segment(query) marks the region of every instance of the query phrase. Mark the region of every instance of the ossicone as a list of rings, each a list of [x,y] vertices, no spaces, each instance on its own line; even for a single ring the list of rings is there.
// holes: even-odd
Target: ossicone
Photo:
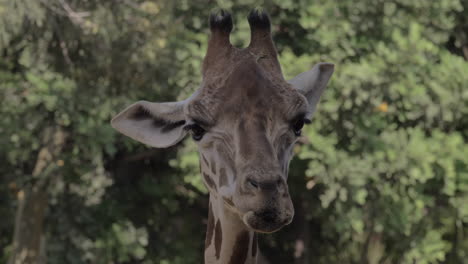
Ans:
[[[271,25],[269,16],[265,10],[258,8],[254,8],[256,9],[251,10],[247,18],[251,29],[253,31],[260,30],[269,32],[271,28]]]
[[[209,21],[210,29],[213,33],[216,31],[224,32],[229,34],[232,30],[233,28],[233,24],[232,17],[230,13],[222,9],[220,9],[220,10],[212,12],[210,15]]]
[[[272,39],[270,18],[266,11],[260,8],[254,8],[249,14],[247,18],[250,26],[251,34],[251,40],[249,46],[249,51],[253,54],[258,58],[262,58],[258,62],[264,67],[271,71],[276,73],[282,77],[282,72],[277,57],[277,52],[274,44]]]

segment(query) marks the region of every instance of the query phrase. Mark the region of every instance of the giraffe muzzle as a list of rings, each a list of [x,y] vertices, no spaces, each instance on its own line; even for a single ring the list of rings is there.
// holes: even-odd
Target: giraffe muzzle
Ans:
[[[290,224],[293,218],[293,212],[289,211],[281,212],[275,209],[264,209],[266,210],[255,211],[257,212],[251,211],[247,212],[243,217],[243,221],[246,226],[253,230],[257,232],[264,233],[271,233],[275,232],[279,230],[286,225]]]
[[[291,222],[294,214],[294,210],[285,179],[278,173],[271,172],[267,173],[250,173],[246,175],[239,193],[235,200],[237,206],[243,214],[242,219],[245,225],[249,228],[257,232],[270,233],[277,231]]]

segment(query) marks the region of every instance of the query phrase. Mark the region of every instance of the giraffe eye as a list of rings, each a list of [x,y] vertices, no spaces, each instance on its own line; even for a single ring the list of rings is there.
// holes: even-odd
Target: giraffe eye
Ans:
[[[185,125],[184,129],[189,130],[191,134],[193,139],[196,141],[197,141],[201,140],[203,136],[206,132],[207,131],[200,126],[201,125],[195,124],[191,124],[186,126]]]
[[[302,131],[302,129],[305,123],[309,123],[307,122],[309,121],[303,118],[297,118],[292,124],[292,128],[294,133],[296,136],[300,136]]]

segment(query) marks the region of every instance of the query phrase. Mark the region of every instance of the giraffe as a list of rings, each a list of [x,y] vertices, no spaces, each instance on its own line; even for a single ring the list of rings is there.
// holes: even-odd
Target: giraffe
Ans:
[[[270,18],[265,11],[254,9],[247,15],[251,31],[251,40],[249,46],[242,49],[232,46],[229,39],[233,26],[231,14],[223,10],[210,15],[210,37],[202,68],[202,81],[198,90],[185,101],[160,103],[141,101],[132,104],[112,119],[111,124],[114,128],[125,135],[152,147],[163,148],[176,144],[189,133],[198,146],[201,176],[209,192],[208,219],[204,253],[205,263],[230,264],[259,264],[258,233],[272,233],[291,223],[294,211],[287,184],[288,169],[293,153],[292,149],[305,123],[309,123],[322,93],[335,69],[332,63],[318,63],[311,69],[288,81],[284,79],[271,34]]]

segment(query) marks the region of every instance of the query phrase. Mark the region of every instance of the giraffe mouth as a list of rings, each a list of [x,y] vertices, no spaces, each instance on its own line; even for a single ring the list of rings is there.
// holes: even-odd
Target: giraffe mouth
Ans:
[[[289,224],[292,220],[292,216],[288,214],[282,217],[274,211],[263,211],[259,212],[249,211],[243,215],[242,219],[244,223],[248,228],[260,233],[273,233],[280,230],[284,226]]]

